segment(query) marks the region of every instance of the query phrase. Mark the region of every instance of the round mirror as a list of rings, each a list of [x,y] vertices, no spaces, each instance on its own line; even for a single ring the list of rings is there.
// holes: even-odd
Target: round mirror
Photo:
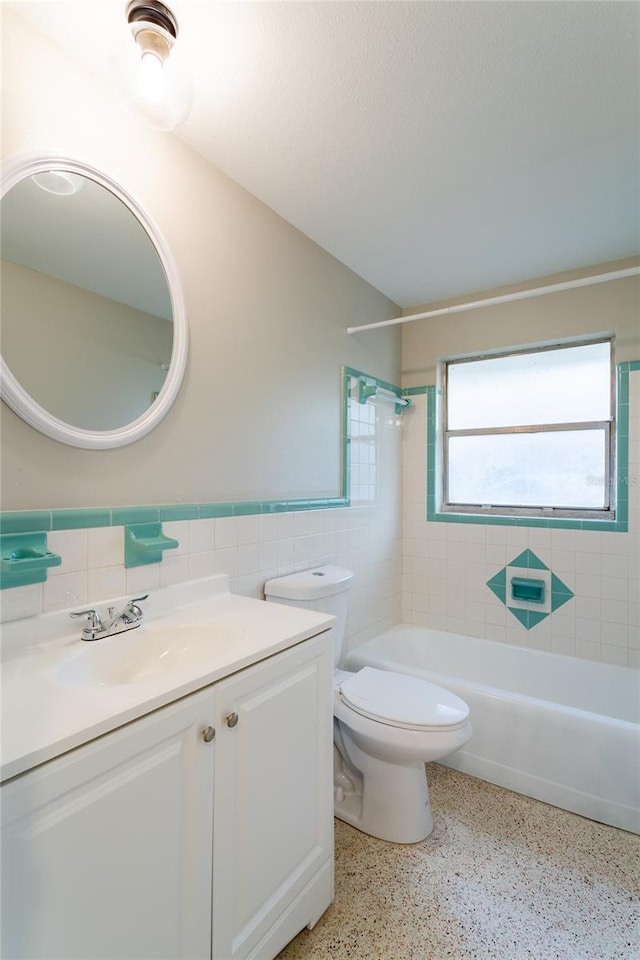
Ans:
[[[131,196],[105,174],[84,163],[59,157],[41,157],[4,164],[1,209],[2,327],[1,396],[20,417],[45,434],[70,445],[88,448],[112,448],[135,441],[155,427],[168,411],[179,391],[187,361],[188,326],[176,267],[155,226]]]

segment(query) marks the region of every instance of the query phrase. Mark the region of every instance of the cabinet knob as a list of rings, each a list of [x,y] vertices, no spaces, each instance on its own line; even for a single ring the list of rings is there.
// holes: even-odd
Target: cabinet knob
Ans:
[[[209,743],[214,740],[215,734],[215,730],[213,726],[208,726],[202,730],[202,737],[205,742]]]
[[[238,724],[239,716],[235,711],[226,716],[226,722],[228,727],[233,728]]]

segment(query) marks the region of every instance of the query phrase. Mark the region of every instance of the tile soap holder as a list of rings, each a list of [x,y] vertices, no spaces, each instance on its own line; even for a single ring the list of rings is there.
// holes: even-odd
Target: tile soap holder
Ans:
[[[541,579],[513,577],[511,579],[511,593],[512,599],[525,602],[544,604],[545,600],[545,581]]]
[[[61,565],[62,557],[48,550],[46,532],[21,533],[0,535],[0,589],[15,587],[44,582],[47,578],[47,568]]]
[[[125,525],[125,567],[128,568],[161,562],[164,550],[177,548],[180,544],[177,540],[166,536],[162,531],[162,522],[148,522]]]

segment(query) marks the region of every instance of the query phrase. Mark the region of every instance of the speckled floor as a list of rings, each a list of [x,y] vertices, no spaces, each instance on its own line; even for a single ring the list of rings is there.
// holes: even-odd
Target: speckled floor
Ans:
[[[432,763],[427,769],[435,824],[432,835],[417,845],[401,846],[371,838],[336,819],[336,900],[312,931],[304,930],[280,954],[278,960],[299,960],[303,958],[342,960],[513,960],[640,960],[640,837],[580,817]]]

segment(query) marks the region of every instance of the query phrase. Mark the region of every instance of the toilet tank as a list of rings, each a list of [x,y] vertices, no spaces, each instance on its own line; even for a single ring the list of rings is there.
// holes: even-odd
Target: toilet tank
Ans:
[[[334,664],[337,666],[341,658],[345,631],[348,595],[353,574],[350,570],[332,565],[325,565],[289,575],[268,580],[264,587],[266,601],[302,607],[336,616],[334,655]]]

